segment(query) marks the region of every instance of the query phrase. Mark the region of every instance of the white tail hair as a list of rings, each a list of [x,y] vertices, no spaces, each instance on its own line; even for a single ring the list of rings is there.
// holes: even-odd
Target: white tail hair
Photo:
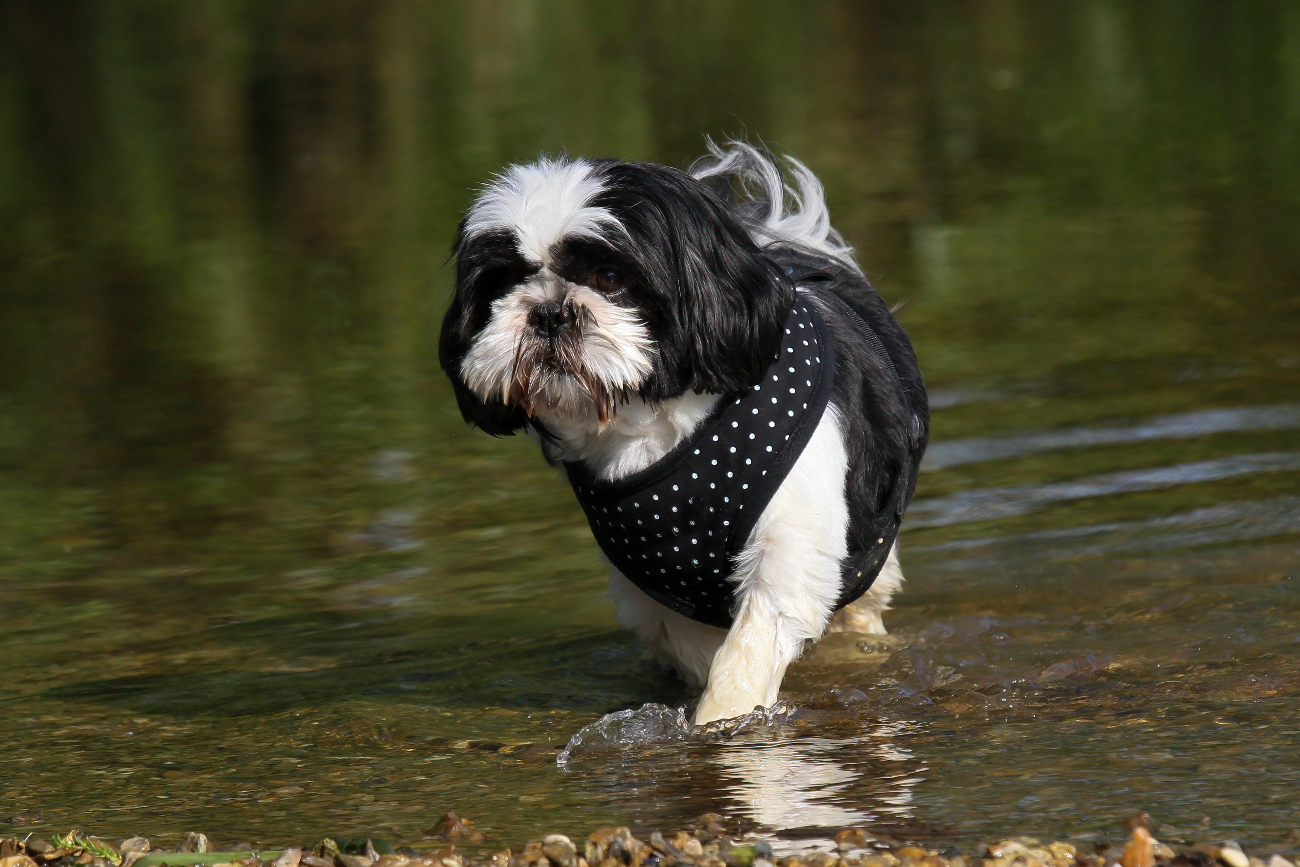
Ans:
[[[856,272],[862,273],[851,248],[831,225],[821,182],[805,165],[786,155],[784,168],[774,157],[747,143],[732,141],[719,145],[710,140],[706,143],[711,155],[696,162],[689,171],[692,177],[704,181],[715,178],[725,179],[734,185],[743,200],[734,207],[746,220],[747,227],[755,242],[762,247],[778,244],[799,246],[833,258]]]

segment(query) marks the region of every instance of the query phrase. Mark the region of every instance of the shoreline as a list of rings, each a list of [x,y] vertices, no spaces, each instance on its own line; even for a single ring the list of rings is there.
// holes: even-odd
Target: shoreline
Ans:
[[[1133,817],[1131,837],[1123,844],[1046,841],[1015,835],[970,849],[912,842],[878,836],[864,828],[845,828],[822,840],[831,850],[804,849],[785,854],[774,852],[772,841],[756,835],[737,833],[718,814],[704,814],[682,830],[653,832],[639,840],[627,826],[599,828],[576,842],[564,834],[550,834],[512,851],[472,829],[473,822],[449,812],[430,830],[429,849],[390,845],[374,839],[339,841],[327,838],[311,846],[256,850],[241,845],[218,852],[204,834],[191,832],[176,850],[155,849],[145,837],[132,837],[115,845],[79,831],[49,837],[0,838],[0,867],[263,867],[1090,867],[1297,867],[1300,832],[1294,832],[1279,851],[1246,851],[1233,840],[1161,841],[1152,837],[1149,816]]]

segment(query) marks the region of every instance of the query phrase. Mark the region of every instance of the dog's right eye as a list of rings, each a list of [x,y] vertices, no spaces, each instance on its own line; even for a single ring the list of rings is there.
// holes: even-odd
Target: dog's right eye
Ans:
[[[597,268],[590,280],[591,287],[607,294],[615,294],[626,288],[626,279],[622,272],[616,268],[608,267]]]

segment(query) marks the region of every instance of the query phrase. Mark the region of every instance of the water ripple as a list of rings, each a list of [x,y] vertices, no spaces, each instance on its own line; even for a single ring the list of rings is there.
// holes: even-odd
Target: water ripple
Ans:
[[[1286,405],[1271,407],[1246,407],[1203,411],[1157,417],[1134,426],[1094,428],[1081,427],[1030,433],[1001,438],[979,437],[934,443],[928,448],[921,471],[935,471],[953,466],[1028,455],[1052,450],[1137,442],[1154,439],[1187,439],[1219,433],[1300,428],[1300,406]]]
[[[1044,548],[1066,547],[1073,556],[1101,556],[1175,550],[1203,545],[1236,542],[1300,532],[1300,496],[1283,496],[1260,501],[1233,502],[1155,518],[1038,531],[1007,536],[954,541],[912,548],[912,552],[939,553],[1004,546],[1028,548],[1041,553]]]
[[[1020,485],[970,490],[914,502],[909,510],[907,522],[910,528],[944,526],[968,522],[1017,516],[1060,502],[1107,495],[1165,488],[1250,474],[1300,470],[1300,452],[1280,452],[1239,455],[1166,467],[1109,473],[1070,481],[1041,485]]]

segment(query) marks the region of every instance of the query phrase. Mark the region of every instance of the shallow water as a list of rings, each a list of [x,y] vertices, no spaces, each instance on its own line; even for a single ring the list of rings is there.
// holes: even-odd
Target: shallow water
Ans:
[[[241,6],[112,2],[73,15],[22,2],[5,13],[0,142],[0,414],[0,834],[86,829],[110,839],[141,832],[165,843],[200,829],[221,845],[367,835],[414,843],[449,809],[508,845],[547,830],[584,833],[605,822],[659,828],[713,810],[799,846],[850,823],[882,835],[970,844],[1000,833],[1094,836],[1117,832],[1131,812],[1151,811],[1163,837],[1229,838],[1295,851],[1300,744],[1300,15],[1282,1],[1234,9],[1093,2],[890,6],[715,3],[697,15],[650,7],[624,17],[595,2],[528,11],[488,4]],[[791,669],[783,694],[794,713],[726,736],[654,738],[555,762],[571,736],[608,713],[692,697],[615,626],[594,544],[572,496],[522,439],[495,441],[464,427],[436,364],[432,337],[449,291],[445,254],[470,188],[508,161],[559,150],[688,164],[704,135],[746,134],[798,155],[825,179],[834,216],[916,343],[934,405],[934,440],[902,538],[907,584],[881,638],[833,636]]]

